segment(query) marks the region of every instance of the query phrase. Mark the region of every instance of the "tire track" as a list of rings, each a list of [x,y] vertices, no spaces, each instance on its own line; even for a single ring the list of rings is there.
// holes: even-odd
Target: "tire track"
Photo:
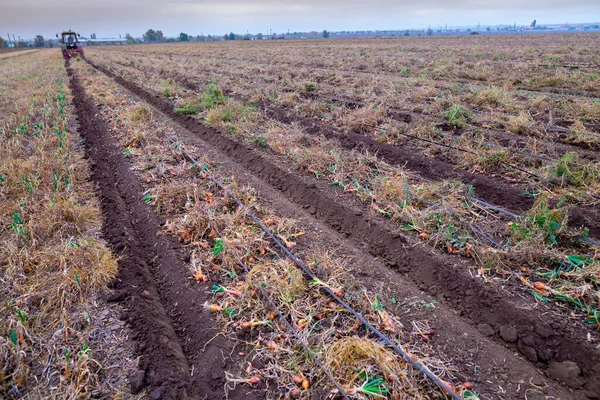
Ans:
[[[205,290],[186,279],[189,273],[186,263],[187,256],[175,241],[161,234],[161,222],[152,209],[142,201],[143,189],[111,135],[95,104],[88,98],[78,78],[66,62],[74,104],[78,114],[80,135],[85,139],[86,155],[92,163],[92,179],[98,187],[104,220],[102,234],[116,254],[120,256],[118,277],[113,285],[114,292],[108,300],[124,302],[126,311],[123,317],[132,328],[137,353],[141,358],[139,371],[130,379],[133,393],[146,389],[152,399],[177,399],[200,398],[208,393],[218,398],[224,395],[225,372],[236,362],[227,362],[222,355],[232,352],[233,344],[221,336],[215,338],[214,319],[202,305],[212,297]],[[238,390],[228,392],[231,399],[255,399]],[[203,349],[201,345],[210,341],[211,345]]]

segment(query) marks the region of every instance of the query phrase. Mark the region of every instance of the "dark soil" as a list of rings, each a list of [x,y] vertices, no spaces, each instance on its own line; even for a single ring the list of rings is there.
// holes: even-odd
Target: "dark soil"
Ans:
[[[453,308],[473,326],[486,327],[491,338],[506,347],[522,354],[537,366],[543,369],[553,362],[574,361],[580,369],[581,379],[573,390],[572,398],[595,397],[600,391],[600,353],[586,340],[584,331],[578,331],[567,321],[525,310],[532,304],[514,297],[509,301],[505,294],[471,277],[464,266],[456,266],[445,257],[422,246],[418,246],[402,233],[395,232],[393,227],[384,220],[370,215],[367,208],[355,198],[336,191],[326,183],[300,176],[292,171],[293,167],[283,170],[281,159],[276,163],[253,149],[213,129],[207,128],[194,118],[175,114],[170,103],[111,73],[103,67],[94,67],[111,76],[120,84],[162,111],[181,126],[222,151],[254,175],[277,189],[289,199],[358,245],[363,245],[371,255],[381,258],[390,267],[403,274],[430,295]]]
[[[382,143],[368,136],[355,132],[346,132],[342,136],[329,126],[313,118],[303,117],[285,109],[273,107],[265,107],[264,111],[267,116],[283,123],[297,122],[304,126],[308,134],[321,135],[329,139],[337,139],[345,149],[359,149],[364,148],[392,165],[402,165],[415,172],[421,177],[432,180],[453,179],[472,185],[478,198],[516,213],[525,213],[533,206],[535,199],[523,194],[529,191],[527,185],[520,183],[514,183],[500,177],[487,175],[466,171],[453,164],[444,151],[439,152],[440,156],[436,158],[423,157],[418,150],[410,146],[401,146]],[[573,205],[569,211],[569,225],[575,229],[587,227],[591,236],[600,239],[600,213],[594,208],[582,205]],[[200,90],[199,86],[176,72],[172,71],[160,70],[161,76],[173,78],[187,88],[194,91]],[[413,120],[412,114],[398,110],[390,110],[391,115],[398,120],[409,123]],[[574,151],[568,145],[554,144],[559,155],[567,151]],[[595,159],[594,151],[583,151],[584,158]],[[237,96],[230,91],[225,90],[225,95]]]
[[[319,221],[305,209],[290,201],[276,189],[248,172],[245,167],[237,163],[225,154],[199,138],[196,134],[173,123],[177,138],[186,143],[186,147],[193,146],[196,152],[218,163],[213,166],[213,171],[217,176],[234,175],[238,184],[249,185],[255,189],[261,205],[276,210],[279,216],[293,218],[298,229],[306,233],[297,243],[295,253],[303,259],[307,250],[319,251],[335,249],[335,253],[346,261],[347,271],[355,276],[371,292],[380,293],[387,308],[398,316],[406,328],[410,327],[413,321],[428,321],[437,333],[430,340],[440,357],[456,361],[455,375],[462,381],[474,382],[476,392],[484,398],[521,398],[525,389],[532,399],[543,392],[568,397],[555,383],[541,375],[534,366],[524,359],[514,356],[513,351],[492,340],[463,318],[456,315],[454,310],[423,294],[419,288],[368,254],[368,249],[347,240],[337,231]],[[533,385],[547,387],[544,391],[537,390]]]
[[[522,194],[528,190],[522,183],[513,183],[501,178],[465,171],[447,161],[439,159],[424,157],[412,148],[382,143],[368,136],[353,132],[347,132],[343,135],[339,135],[331,128],[311,118],[299,116],[289,111],[270,107],[265,109],[266,115],[283,123],[299,122],[311,134],[324,136],[330,139],[337,139],[342,147],[349,149],[357,149],[364,148],[392,165],[402,165],[415,172],[420,176],[431,180],[454,179],[472,185],[478,198],[516,213],[522,213],[527,211],[533,206],[535,199]],[[573,205],[569,211],[569,225],[576,229],[587,227],[592,237],[600,239],[600,214],[596,209],[580,205]]]
[[[87,96],[77,77],[66,62],[80,127],[80,134],[84,138],[86,154],[92,165],[92,180],[97,184],[104,218],[103,237],[120,258],[118,276],[113,285],[114,292],[107,300],[122,302],[126,311],[122,317],[130,325],[140,361],[140,371],[130,378],[133,393],[146,389],[150,399],[220,398],[224,395],[225,371],[234,369],[239,362],[225,357],[234,351],[233,343],[219,335],[210,312],[201,305],[212,297],[205,288],[186,278],[191,275],[186,263],[188,256],[175,241],[161,234],[161,222],[152,209],[142,201],[143,189],[107,128],[95,105]],[[254,398],[238,391],[229,391],[229,398],[238,399]],[[210,340],[210,345],[203,348]]]

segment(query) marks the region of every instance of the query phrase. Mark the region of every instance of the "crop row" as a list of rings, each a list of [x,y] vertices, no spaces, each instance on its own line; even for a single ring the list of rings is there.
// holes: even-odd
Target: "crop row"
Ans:
[[[190,165],[164,136],[171,130],[163,118],[142,102],[133,98],[114,83],[88,66],[75,64],[76,74],[89,77],[82,80],[92,99],[99,105],[104,119],[122,147],[124,156],[130,160],[138,178],[145,183],[147,193],[143,200],[155,206],[162,217],[166,218],[165,231],[179,239],[191,254],[189,276],[201,285],[212,283],[213,303],[204,305],[215,313],[223,333],[234,340],[241,335],[255,334],[247,338],[254,349],[251,356],[260,358],[263,367],[255,367],[253,361],[248,368],[231,372],[227,379],[230,385],[245,384],[256,387],[262,381],[275,384],[280,395],[296,398],[303,391],[324,386],[330,390],[331,384],[310,358],[302,356],[303,350],[296,338],[278,319],[273,304],[292,325],[301,338],[320,359],[352,398],[365,398],[369,393],[399,395],[421,398],[437,391],[426,382],[402,359],[374,341],[367,339],[362,328],[319,289],[328,288],[348,301],[368,319],[398,339],[413,356],[424,362],[438,375],[452,379],[446,363],[432,356],[423,339],[428,329],[424,321],[415,322],[415,330],[411,333],[401,329],[401,323],[385,310],[377,294],[366,291],[347,274],[343,260],[318,247],[303,257],[317,278],[308,282],[288,260],[284,260],[245,211],[250,209],[290,249],[300,246],[307,238],[295,229],[295,221],[281,217],[261,205],[252,188],[239,185],[231,174],[198,150],[191,147],[186,149],[198,160],[197,164]],[[223,178],[225,192],[207,178],[207,172]],[[245,206],[241,206],[226,193],[233,193]],[[261,296],[264,291],[270,301]]]
[[[200,92],[192,92],[180,86],[170,86],[172,92],[165,93],[161,78],[145,79],[145,84],[157,94],[172,100],[176,111],[199,115],[206,123],[223,131],[240,136],[255,146],[264,148],[277,157],[283,157],[293,162],[298,170],[312,174],[320,179],[327,179],[330,183],[372,205],[373,211],[390,219],[400,227],[416,231],[422,239],[427,239],[450,252],[474,257],[492,269],[506,271],[517,265],[528,265],[519,271],[524,284],[534,289],[532,293],[540,300],[550,301],[550,297],[580,306],[586,303],[586,318],[593,322],[596,314],[593,305],[596,288],[592,285],[586,293],[574,289],[583,284],[596,263],[593,251],[572,242],[565,236],[566,216],[564,208],[552,208],[543,194],[525,218],[510,223],[474,210],[472,204],[464,201],[464,194],[470,191],[457,182],[424,182],[399,168],[367,155],[345,150],[334,141],[314,138],[300,126],[277,123],[265,118],[260,111],[238,101],[225,97],[217,85],[209,84]],[[473,232],[483,231],[487,237],[498,235],[498,225],[508,226],[508,230],[500,229],[500,239],[508,239],[508,249],[500,252]],[[579,285],[571,280],[574,273],[582,273]],[[536,282],[536,286],[524,277],[530,275]],[[127,78],[136,79],[131,75],[123,75]]]
[[[136,367],[136,361],[115,357],[118,352],[130,351],[125,343],[126,330],[115,316],[116,308],[109,307],[98,299],[117,272],[117,261],[99,237],[102,218],[89,176],[90,171],[72,124],[74,115],[62,60],[58,53],[34,52],[0,61],[0,85],[4,102],[0,117],[0,244],[0,302],[0,322],[3,328],[0,338],[0,398],[35,398],[51,396],[68,399],[95,396],[118,396],[123,392],[126,373]]]

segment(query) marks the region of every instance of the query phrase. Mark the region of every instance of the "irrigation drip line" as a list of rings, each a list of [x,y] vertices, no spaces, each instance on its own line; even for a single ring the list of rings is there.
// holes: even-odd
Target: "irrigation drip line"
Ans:
[[[496,247],[502,249],[506,249],[506,246],[498,243],[469,222],[469,226],[473,231],[481,236]],[[415,195],[410,196],[421,202],[430,206],[438,208],[439,206]],[[490,205],[490,208],[501,210],[509,215],[516,215],[497,207]],[[284,125],[275,120],[272,120],[271,118],[265,117],[269,120],[279,125],[280,127],[284,127]],[[458,215],[454,213],[449,213],[456,218],[460,219]],[[481,201],[479,201],[483,204],[489,204]],[[422,178],[418,176],[418,174],[417,177]]]
[[[469,200],[480,204],[488,208],[492,209],[501,213],[512,217],[515,218],[519,217],[519,215],[504,209],[500,207],[496,206],[477,198],[468,195],[464,196]]]
[[[590,237],[577,236],[577,240],[578,239],[581,241],[591,244],[595,246],[600,246],[600,242],[596,240],[589,238]]]
[[[547,157],[530,153],[525,151],[520,150],[512,149],[506,147],[495,145],[491,143],[484,144],[489,148],[502,150],[503,149],[507,150],[510,152],[520,154],[525,156],[534,158],[549,162],[558,162],[556,161],[558,160]]]
[[[521,216],[512,212],[479,199],[466,194],[466,198],[471,201],[475,202],[513,218],[521,217]],[[470,228],[498,248],[506,249],[506,245],[499,244],[472,224],[469,224]],[[577,238],[582,241],[598,246],[600,242],[585,237],[579,236]],[[413,195],[410,196],[427,205],[437,207],[435,204],[417,196]],[[271,118],[265,116],[265,118],[285,129],[285,125]],[[550,161],[557,161],[541,156],[539,156],[523,152],[524,154]],[[429,141],[429,140],[413,136],[416,138],[423,140]],[[414,176],[420,179],[425,179],[417,175]],[[469,151],[456,148],[469,153]],[[433,144],[439,144],[436,142],[431,141]],[[600,198],[599,196],[593,195],[593,197]],[[441,136],[449,137],[449,135],[443,135]],[[407,134],[405,135],[413,137],[412,135]],[[447,145],[443,145],[447,147],[452,147]],[[532,175],[537,177],[538,176],[530,173]],[[455,213],[454,216],[458,217]],[[500,146],[494,146],[501,148]],[[471,152],[473,154],[477,153]],[[527,171],[523,171],[528,173]]]
[[[518,214],[513,213],[500,207],[496,206],[474,197],[468,195],[464,196],[469,200],[480,204],[494,210],[506,215],[510,216],[514,218],[521,218],[522,216]],[[582,236],[576,236],[575,238],[579,240],[596,246],[600,246],[600,242],[590,238]]]
[[[525,151],[513,149],[507,147],[495,145],[491,143],[480,143],[490,148],[495,149],[506,150],[511,153],[515,153],[534,158],[550,162],[554,162],[558,161],[547,157],[534,154]],[[454,138],[456,136],[435,132],[443,137],[450,138]],[[473,152],[474,155],[478,153]]]
[[[514,218],[521,218],[522,216],[518,214],[513,213],[500,207],[496,206],[474,197],[466,195],[467,200],[477,203],[511,217]],[[579,240],[596,246],[600,246],[600,242],[590,238],[582,236],[575,236],[575,238]]]
[[[256,285],[262,296],[269,304],[269,305],[275,312],[278,316],[279,320],[283,322],[287,328],[299,342],[312,359],[328,378],[337,389],[344,399],[349,400],[347,393],[326,368],[302,338],[287,320],[281,311],[274,303],[269,295],[265,291],[261,285]],[[232,248],[238,263],[248,275],[250,272],[248,266],[243,262],[236,251]],[[220,237],[224,237],[216,225],[217,224],[212,224],[214,229],[218,233]]]
[[[468,200],[477,203],[486,207],[504,214],[513,218],[521,218],[522,216],[489,203],[475,197],[469,196],[467,193],[464,197]],[[468,225],[472,230],[480,235],[491,243],[502,249],[507,249],[507,245],[501,245],[496,242],[487,235],[480,230],[475,226],[471,224]],[[576,236],[575,238],[583,242],[591,244],[595,246],[600,246],[600,242],[591,238],[582,236]],[[413,198],[430,206],[437,207],[437,205],[424,199],[414,195],[412,195]],[[455,217],[459,217],[456,214],[452,213]]]
[[[446,144],[407,133],[397,132],[401,135],[418,140],[430,143],[435,145],[452,149],[462,152],[478,156],[478,153],[473,151]],[[542,178],[536,174],[530,172],[519,167],[513,165],[504,161],[500,161],[500,163],[524,173],[529,175],[534,178],[538,180],[542,180]]]
[[[502,245],[497,242],[483,232],[478,228],[472,224],[468,223],[469,228],[492,244],[497,248],[506,250],[506,245]],[[419,201],[432,207],[439,208],[439,205],[431,202],[418,196],[412,195],[411,197]],[[448,214],[460,220],[460,216],[455,213],[451,212]]]
[[[600,135],[596,133],[584,131],[579,131],[572,129],[549,124],[543,124],[545,127],[555,132],[571,133],[587,135],[600,139]]]
[[[497,247],[497,248],[505,250],[507,249],[507,245],[502,245],[498,243],[491,238],[483,232],[473,225],[469,223],[469,226],[473,231],[481,236]]]
[[[393,342],[377,328],[370,323],[359,313],[327,287],[322,287],[323,290],[363,324],[367,329],[378,337],[384,343],[389,346],[415,368],[422,373],[439,387],[453,398],[457,400],[463,400],[455,391],[423,365],[416,361],[411,357],[399,346]],[[222,184],[206,169],[199,165],[192,155],[179,145],[180,144],[169,135],[163,132],[160,132],[164,135],[171,141],[174,146],[182,152],[194,165],[203,170],[212,181],[235,201],[241,209],[247,209],[247,214],[290,260],[300,268],[307,276],[313,280],[318,279],[307,266],[292,254],[248,208],[232,193]]]

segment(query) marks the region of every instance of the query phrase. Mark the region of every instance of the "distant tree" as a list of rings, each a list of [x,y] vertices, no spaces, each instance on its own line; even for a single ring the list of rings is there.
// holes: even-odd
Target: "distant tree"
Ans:
[[[153,29],[149,29],[143,36],[143,38],[144,42],[149,43],[159,43],[164,42],[166,41],[164,36],[161,30],[154,31]]]
[[[596,25],[593,26],[594,29],[599,29],[600,27],[597,23]]]
[[[531,27],[534,28],[536,27],[537,21],[536,22],[535,18],[531,24]]]
[[[34,42],[34,47],[38,48],[40,47],[44,47],[45,45],[45,40],[43,36],[41,35],[36,35]]]
[[[189,41],[189,35],[185,33],[181,32],[179,36],[179,41]]]
[[[263,35],[262,33],[258,33],[256,36],[256,40],[263,40]]]
[[[491,31],[491,28],[489,26],[485,29],[489,32]]]
[[[157,37],[156,33],[157,32],[152,29],[149,29],[143,36],[144,42],[149,43],[155,42],[157,41]]]
[[[225,40],[229,40],[229,35],[228,34],[224,34],[223,39]]]
[[[125,34],[126,43],[129,44],[134,44],[136,42],[135,38],[134,38],[128,33]]]
[[[6,40],[0,37],[0,49],[5,48],[9,45],[8,44]]]
[[[50,39],[49,38],[46,42],[45,46],[49,48],[53,48],[55,43],[54,44],[54,40]]]
[[[330,36],[329,32],[326,30],[325,29],[322,33],[322,37],[325,38],[329,38]]]
[[[404,34],[404,36],[410,36],[410,34],[408,30],[406,30]]]
[[[427,31],[426,30],[426,35],[428,36],[432,36],[433,34],[433,30],[429,27]]]
[[[228,39],[231,40],[236,40],[236,35],[232,32],[230,32],[228,36]]]

